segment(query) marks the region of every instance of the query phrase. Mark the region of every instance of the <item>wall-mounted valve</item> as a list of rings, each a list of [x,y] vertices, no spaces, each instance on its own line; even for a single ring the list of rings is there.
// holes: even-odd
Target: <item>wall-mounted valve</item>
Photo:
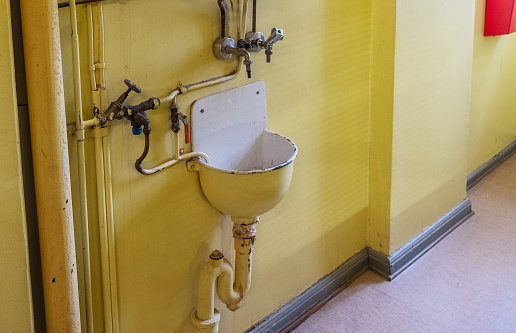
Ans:
[[[183,113],[179,111],[177,104],[173,103],[172,102],[170,107],[171,115],[171,128],[174,133],[179,133],[180,129],[180,123],[182,122],[184,127],[185,137],[185,144],[189,144],[190,142],[189,129],[189,125],[187,120],[187,116]]]
[[[101,126],[104,126],[107,121],[113,119],[121,119],[124,115],[119,113],[123,112],[123,104],[126,99],[131,91],[135,91],[137,93],[141,93],[141,88],[140,88],[128,79],[124,80],[124,82],[128,87],[127,91],[121,94],[119,98],[115,101],[111,103],[107,109],[102,113],[98,114],[97,117]]]
[[[239,56],[244,57],[243,63],[246,67],[248,78],[251,78],[251,65],[253,62],[247,49],[251,46],[244,40],[240,40],[238,46],[232,38],[226,37],[219,37],[215,42],[213,48],[214,54],[217,59],[222,60],[229,60],[235,55]]]
[[[246,40],[249,45],[248,51],[257,53],[264,49],[267,57],[267,63],[271,63],[271,57],[273,53],[273,45],[284,38],[283,29],[272,28],[271,31],[271,35],[265,41],[264,35],[260,32],[248,32],[245,37]]]
[[[131,106],[124,106],[122,111],[118,114],[130,120],[133,127],[133,135],[139,135],[143,133],[147,135],[150,134],[149,120],[145,112],[152,109],[157,109],[160,104],[160,100],[156,98],[150,98],[150,99],[141,103],[137,105]]]

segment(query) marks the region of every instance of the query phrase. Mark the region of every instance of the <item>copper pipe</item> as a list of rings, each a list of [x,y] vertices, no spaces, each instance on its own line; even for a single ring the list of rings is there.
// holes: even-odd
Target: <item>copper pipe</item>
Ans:
[[[145,145],[144,150],[141,156],[136,160],[135,165],[136,170],[140,173],[145,175],[145,174],[141,165],[143,161],[146,157],[149,151],[150,143],[150,136],[149,134],[145,134]]]
[[[257,5],[257,0],[253,0],[253,12],[252,27],[252,31],[255,32],[256,32],[256,25],[257,17],[256,19]]]
[[[225,0],[218,0],[218,5],[220,9],[221,15],[221,37],[226,37],[226,26],[227,18],[228,14],[227,14],[229,9],[227,3],[226,4]]]

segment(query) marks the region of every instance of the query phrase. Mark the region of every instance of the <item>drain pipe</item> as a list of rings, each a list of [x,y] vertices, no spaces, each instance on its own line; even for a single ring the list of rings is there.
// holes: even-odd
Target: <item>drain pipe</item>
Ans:
[[[73,221],[68,150],[60,40],[60,34],[57,2],[53,0],[41,0],[36,3],[32,0],[20,0],[22,21],[30,121],[40,244],[46,320],[46,324],[48,332],[81,332],[81,327]]]
[[[193,325],[197,333],[218,333],[218,324],[220,320],[220,315],[218,310],[214,308],[215,294],[215,287],[220,300],[233,312],[238,309],[242,300],[249,290],[251,283],[252,252],[256,233],[256,226],[257,220],[249,224],[240,224],[234,223],[233,230],[235,257],[235,269],[220,251],[216,250],[211,253],[209,261],[205,264],[201,271],[198,284],[198,308],[192,312],[191,319]]]

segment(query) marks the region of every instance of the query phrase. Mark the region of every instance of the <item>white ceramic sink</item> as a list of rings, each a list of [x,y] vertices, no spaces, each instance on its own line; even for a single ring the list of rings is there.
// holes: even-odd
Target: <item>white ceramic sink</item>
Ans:
[[[235,223],[251,223],[257,220],[259,216],[276,206],[288,190],[292,178],[293,162],[297,155],[297,147],[291,140],[267,130],[266,121],[265,88],[263,82],[259,81],[242,87],[230,90],[198,100],[192,104],[192,143],[194,151],[206,153],[211,158],[211,165],[199,160],[190,165],[199,172],[202,190],[209,202],[222,213],[230,215]]]

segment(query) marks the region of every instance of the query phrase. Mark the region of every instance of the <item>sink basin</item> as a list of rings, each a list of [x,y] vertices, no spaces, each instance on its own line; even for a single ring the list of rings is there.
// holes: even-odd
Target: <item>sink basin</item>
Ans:
[[[297,155],[297,147],[291,140],[267,130],[266,122],[265,89],[263,82],[259,81],[246,86],[230,90],[198,100],[192,104],[192,143],[194,151],[206,153],[212,161],[210,165],[201,159],[191,163],[190,168],[198,171],[202,190],[206,198],[213,206],[226,215],[230,215],[235,223],[246,224],[255,222],[259,216],[268,211],[278,204],[288,190],[292,178],[293,162]]]

